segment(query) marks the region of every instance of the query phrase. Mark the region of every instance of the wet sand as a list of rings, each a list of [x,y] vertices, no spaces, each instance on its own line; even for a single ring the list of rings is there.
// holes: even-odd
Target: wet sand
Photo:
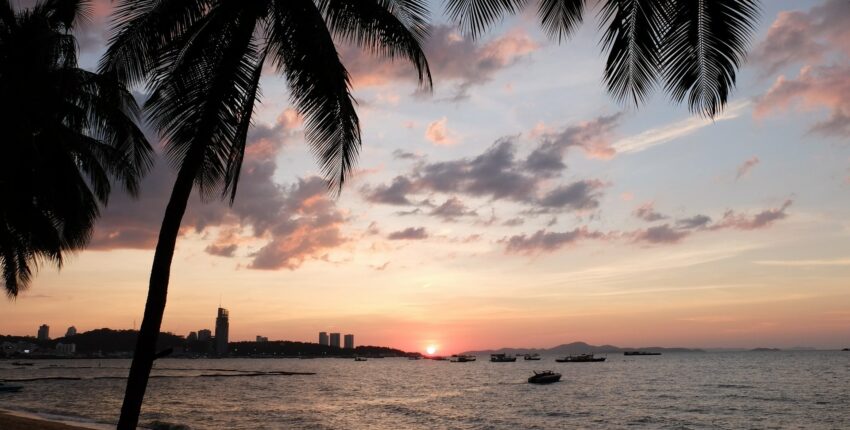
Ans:
[[[86,430],[86,428],[74,426],[53,422],[32,418],[17,416],[2,412],[0,412],[0,429],[7,430]]]

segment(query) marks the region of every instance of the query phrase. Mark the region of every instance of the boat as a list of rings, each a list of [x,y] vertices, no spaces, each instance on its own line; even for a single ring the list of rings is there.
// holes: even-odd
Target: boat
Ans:
[[[359,356],[354,358],[354,361],[366,361],[369,360],[365,357],[359,357]]]
[[[842,351],[846,351],[844,352],[850,351],[850,348],[843,348]]]
[[[541,360],[541,359],[540,355],[535,353],[536,354],[525,354],[524,356],[524,360],[529,361],[536,361]]]
[[[10,392],[12,393],[19,392],[23,387],[19,385],[7,385],[3,383],[0,383],[0,392]]]
[[[32,366],[35,364],[31,362],[21,362],[16,361],[11,363],[11,364],[17,366]]]
[[[556,362],[565,363],[588,362],[602,362],[606,360],[606,357],[595,357],[594,354],[581,354],[577,355],[570,355],[560,359],[556,359]]]
[[[659,352],[637,351],[625,351],[624,354],[626,356],[648,356],[661,355],[663,354]]]
[[[419,360],[422,358],[419,356],[408,356],[408,360]]]
[[[560,373],[556,373],[547,370],[539,372],[534,370],[534,375],[528,378],[528,382],[534,384],[548,384],[553,383],[559,381],[562,375]]]
[[[451,360],[449,361],[454,362],[462,363],[465,362],[472,362],[476,361],[476,356],[470,355],[453,355]]]
[[[517,357],[513,356],[509,356],[505,354],[491,354],[490,359],[491,362],[515,362]]]

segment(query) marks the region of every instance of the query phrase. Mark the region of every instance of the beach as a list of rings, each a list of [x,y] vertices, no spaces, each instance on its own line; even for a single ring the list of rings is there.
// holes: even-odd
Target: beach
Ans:
[[[87,430],[86,428],[74,426],[43,420],[41,419],[19,416],[0,411],[0,427],[4,430]]]

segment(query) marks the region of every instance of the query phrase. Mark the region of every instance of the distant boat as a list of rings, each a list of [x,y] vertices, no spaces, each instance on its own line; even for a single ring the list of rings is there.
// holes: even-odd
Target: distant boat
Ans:
[[[476,361],[477,356],[471,355],[453,355],[451,360],[449,361],[454,362],[462,363],[467,362],[472,362]]]
[[[850,348],[843,348],[842,351],[846,351],[844,352],[849,351],[850,351]]]
[[[3,383],[0,383],[0,392],[10,392],[12,393],[19,392],[23,387],[19,385],[7,385]]]
[[[659,352],[637,351],[625,351],[624,354],[626,356],[648,356],[661,355],[663,354]]]
[[[534,384],[548,384],[553,383],[559,381],[562,375],[551,371],[543,371],[541,372],[535,371],[533,376],[528,378],[528,382]]]
[[[35,364],[31,362],[20,362],[16,361],[11,363],[12,365],[21,366],[32,366]]]
[[[491,354],[490,359],[491,362],[515,362],[517,357],[513,356],[509,356],[505,354]]]
[[[556,362],[565,363],[592,362],[602,362],[606,360],[606,357],[595,357],[594,354],[581,354],[577,355],[570,355],[560,359],[556,359]]]
[[[359,356],[354,358],[354,361],[366,361],[369,360],[365,357],[359,357]]]
[[[535,353],[536,354],[525,354],[524,356],[524,360],[529,361],[536,361],[541,360],[541,358],[539,354]]]
[[[410,356],[409,355],[408,360],[419,360],[422,358],[419,356]]]

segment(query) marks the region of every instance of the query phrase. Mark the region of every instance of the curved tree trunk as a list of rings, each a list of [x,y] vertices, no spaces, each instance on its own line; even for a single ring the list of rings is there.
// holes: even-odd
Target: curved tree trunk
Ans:
[[[125,395],[117,428],[121,430],[135,430],[138,424],[142,404],[153,363],[156,358],[156,347],[166,303],[171,264],[180,227],[194,183],[195,176],[201,163],[202,154],[200,150],[190,151],[179,172],[169,201],[166,209],[155,252],[152,266],[146,305],[127,382]]]

